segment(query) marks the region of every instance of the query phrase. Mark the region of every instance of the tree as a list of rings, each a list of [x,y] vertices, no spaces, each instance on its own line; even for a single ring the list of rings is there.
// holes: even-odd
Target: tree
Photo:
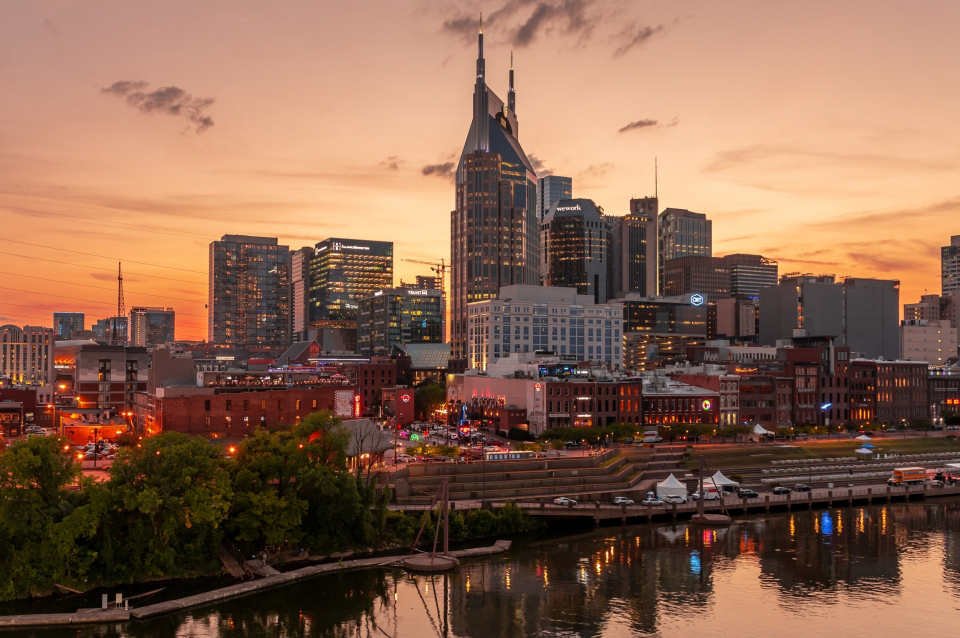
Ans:
[[[433,414],[435,410],[445,405],[446,401],[446,390],[444,386],[431,379],[416,388],[414,396],[414,405],[415,411],[419,418],[426,419]]]

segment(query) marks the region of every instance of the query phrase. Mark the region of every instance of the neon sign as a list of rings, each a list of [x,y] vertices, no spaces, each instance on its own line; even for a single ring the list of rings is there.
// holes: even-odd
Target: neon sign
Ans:
[[[704,296],[698,293],[696,293],[690,296],[690,303],[695,306],[702,306],[705,301]]]

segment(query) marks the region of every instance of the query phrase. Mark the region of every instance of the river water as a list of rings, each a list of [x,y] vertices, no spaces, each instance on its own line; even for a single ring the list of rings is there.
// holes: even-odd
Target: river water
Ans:
[[[299,636],[419,637],[626,636],[698,637],[748,636],[805,637],[822,635],[870,638],[960,635],[960,500],[779,513],[743,518],[726,529],[704,529],[685,523],[605,527],[561,536],[554,532],[516,541],[511,553],[463,562],[458,571],[442,576],[411,576],[399,570],[372,570],[320,577],[280,589],[177,615],[112,627],[21,632],[5,635],[166,637]]]

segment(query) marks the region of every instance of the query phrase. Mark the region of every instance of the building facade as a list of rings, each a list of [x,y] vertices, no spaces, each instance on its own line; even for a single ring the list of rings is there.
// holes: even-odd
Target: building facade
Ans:
[[[52,384],[55,378],[54,363],[55,363],[54,348],[56,334],[53,329],[34,326],[26,326],[20,327],[8,324],[0,327],[0,377],[5,377],[15,384],[28,384],[35,385]]]
[[[540,225],[541,241],[542,275],[545,286],[576,288],[577,294],[591,296],[594,304],[606,303],[608,299],[608,275],[612,265],[609,254],[610,234],[605,218],[591,199],[560,199],[548,210]]]
[[[952,325],[950,321],[910,319],[901,322],[900,330],[901,358],[916,361],[923,361],[933,365],[944,365],[949,358],[957,356],[960,343],[958,339],[958,329]]]
[[[712,222],[705,215],[682,209],[668,208],[658,215],[658,288],[659,294],[664,294],[665,284],[665,265],[667,261],[684,257],[712,257]]]
[[[941,265],[942,287],[942,294],[946,295],[953,292],[960,291],[960,235],[955,235],[951,237],[951,244],[941,248]]]
[[[607,304],[593,304],[593,297],[576,294],[576,288],[563,288],[532,286],[505,286],[496,298],[469,305],[468,366],[484,371],[488,364],[511,353],[549,352],[574,361],[591,361],[605,364],[615,371],[622,366],[621,340],[622,304],[614,302]]]
[[[175,312],[173,308],[153,307],[135,307],[130,310],[128,327],[129,335],[128,344],[132,346],[152,348],[162,344],[175,341]]]
[[[664,261],[664,283],[663,296],[678,296],[688,294],[700,294],[706,298],[707,303],[715,303],[719,300],[730,297],[731,293],[730,273],[723,259],[715,257],[695,256],[688,256]]]
[[[81,312],[53,312],[53,329],[56,334],[58,339],[67,340],[71,339],[74,334],[83,332],[85,329],[85,314]]]
[[[730,284],[730,296],[741,301],[758,301],[760,289],[770,286],[776,286],[778,282],[778,261],[758,255],[737,253],[723,256],[721,259],[724,266],[729,272]]]
[[[540,281],[540,240],[536,206],[536,173],[518,141],[518,126],[512,69],[507,103],[503,102],[486,84],[482,32],[478,41],[478,54],[471,126],[456,171],[456,205],[451,214],[451,293],[450,308],[452,359],[467,359],[468,330],[468,305],[496,297],[504,285],[538,285]]]
[[[316,244],[310,264],[310,321],[312,325],[336,325],[340,322],[352,322],[354,327],[358,317],[360,300],[379,290],[393,287],[393,242],[337,238],[330,238]]]
[[[309,326],[310,265],[315,250],[310,247],[303,247],[291,253],[291,289],[290,293],[291,313],[291,337],[294,342],[308,341],[307,331]]]
[[[360,300],[357,333],[357,352],[363,356],[389,356],[395,346],[413,343],[443,343],[443,296],[441,290],[421,288],[386,288]]]
[[[284,348],[290,343],[290,253],[288,247],[279,245],[278,239],[237,235],[224,235],[221,240],[211,242],[209,249],[208,341],[214,344],[244,347],[250,346]]]
[[[550,209],[559,201],[563,199],[572,199],[572,178],[554,175],[549,175],[537,179],[537,220],[542,221]]]
[[[630,199],[630,213],[624,217],[608,216],[607,220],[610,231],[610,258],[611,272],[608,276],[611,295],[618,298],[630,293],[635,293],[644,296],[656,296],[658,288],[657,228],[658,200],[655,196]]]
[[[113,415],[133,409],[136,393],[146,391],[149,373],[149,354],[146,348],[117,346],[93,345],[84,345],[76,349],[72,383],[78,408]]]

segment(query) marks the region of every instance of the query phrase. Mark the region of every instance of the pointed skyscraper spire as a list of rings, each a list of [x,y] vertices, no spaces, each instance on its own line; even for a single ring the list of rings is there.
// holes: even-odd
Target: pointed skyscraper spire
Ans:
[[[485,67],[483,49],[482,15],[482,12],[480,15],[480,23],[478,37],[478,48],[477,71],[477,77],[482,78],[485,73]]]
[[[510,61],[509,81],[508,98],[508,104],[509,110],[515,114],[516,113],[515,102],[514,76],[513,61],[513,53],[511,50]]]
[[[472,127],[473,138],[471,146],[475,150],[487,150],[489,145],[488,126],[488,102],[487,89],[485,83],[485,64],[483,52],[482,12],[480,18],[480,26],[478,36],[478,49],[477,72],[474,96],[473,122]]]

